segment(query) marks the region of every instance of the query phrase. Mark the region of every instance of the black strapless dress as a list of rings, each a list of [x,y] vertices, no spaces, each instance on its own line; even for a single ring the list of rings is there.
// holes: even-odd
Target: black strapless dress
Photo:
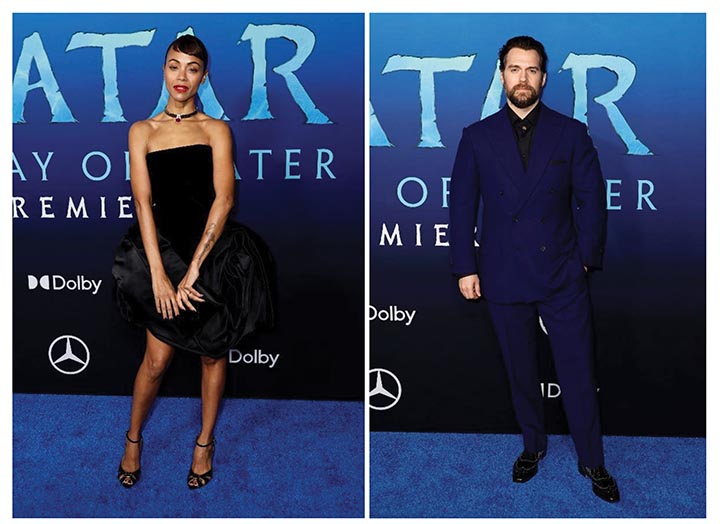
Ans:
[[[273,327],[275,320],[274,265],[270,251],[258,235],[239,223],[228,220],[221,235],[201,266],[199,277],[194,286],[203,296],[205,303],[192,302],[198,311],[181,311],[178,317],[167,321],[156,311],[150,272],[138,224],[133,224],[117,249],[112,273],[115,281],[115,299],[122,316],[131,323],[148,329],[159,339],[173,346],[211,357],[221,357],[259,326]],[[203,234],[214,197],[212,151],[211,146],[198,144],[151,152],[146,157],[153,198],[152,208],[157,231],[159,248],[165,270],[173,285],[177,286],[186,273],[188,265]]]

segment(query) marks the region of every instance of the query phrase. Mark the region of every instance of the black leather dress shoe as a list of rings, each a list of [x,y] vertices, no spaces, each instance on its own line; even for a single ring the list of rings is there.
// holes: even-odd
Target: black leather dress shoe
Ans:
[[[523,451],[513,465],[513,482],[522,483],[529,481],[530,479],[534,477],[538,470],[538,462],[545,456],[546,452],[545,450],[537,452],[531,452]]]
[[[578,467],[579,471],[582,475],[591,479],[593,492],[600,498],[607,502],[614,503],[620,501],[620,493],[616,481],[607,471],[603,465],[595,468],[579,465]]]

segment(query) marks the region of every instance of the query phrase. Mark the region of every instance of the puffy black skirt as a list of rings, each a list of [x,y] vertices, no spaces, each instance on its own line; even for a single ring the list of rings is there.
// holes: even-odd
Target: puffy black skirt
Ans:
[[[156,311],[150,271],[137,222],[122,239],[116,252],[113,270],[115,300],[122,316],[132,324],[146,328],[157,338],[175,347],[214,358],[221,357],[248,335],[260,327],[274,327],[276,318],[275,268],[271,253],[262,239],[250,229],[236,222],[228,221],[222,234],[201,266],[199,277],[194,286],[203,296],[205,302],[192,302],[197,312],[180,310],[180,315],[172,319],[165,319]],[[158,243],[165,271],[173,285],[177,286],[185,275],[188,266],[165,237],[158,232]]]

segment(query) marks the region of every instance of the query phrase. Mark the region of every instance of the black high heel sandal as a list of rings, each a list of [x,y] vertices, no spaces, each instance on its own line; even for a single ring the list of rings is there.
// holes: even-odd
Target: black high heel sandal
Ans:
[[[202,474],[198,474],[193,471],[191,467],[187,477],[187,484],[189,489],[197,489],[204,486],[212,479],[213,473],[213,468]],[[206,448],[211,447],[210,454],[210,458],[212,461],[215,449],[215,438],[213,437],[209,443],[201,444],[196,440],[195,445],[202,448]]]
[[[138,481],[140,477],[141,469],[139,468],[135,471],[131,472],[127,471],[122,468],[122,458],[119,467],[117,477],[122,486],[129,489],[135,485]],[[138,440],[133,440],[129,438],[129,429],[126,433],[126,440],[133,444],[138,444],[142,449],[142,434]]]

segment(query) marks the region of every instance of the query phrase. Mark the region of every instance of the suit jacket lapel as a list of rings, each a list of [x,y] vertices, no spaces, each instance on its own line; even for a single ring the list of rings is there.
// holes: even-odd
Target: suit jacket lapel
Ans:
[[[522,191],[524,183],[519,177],[523,175],[523,167],[513,129],[507,114],[507,110],[504,105],[498,112],[488,118],[488,124],[487,133],[489,141],[499,160],[504,169],[504,174],[518,191]]]
[[[545,106],[543,106],[539,115],[537,125],[533,135],[530,151],[528,164],[520,190],[517,211],[525,204],[532,194],[541,179],[560,140],[562,126],[562,122],[556,118],[554,112]],[[517,146],[513,142],[518,160]]]

